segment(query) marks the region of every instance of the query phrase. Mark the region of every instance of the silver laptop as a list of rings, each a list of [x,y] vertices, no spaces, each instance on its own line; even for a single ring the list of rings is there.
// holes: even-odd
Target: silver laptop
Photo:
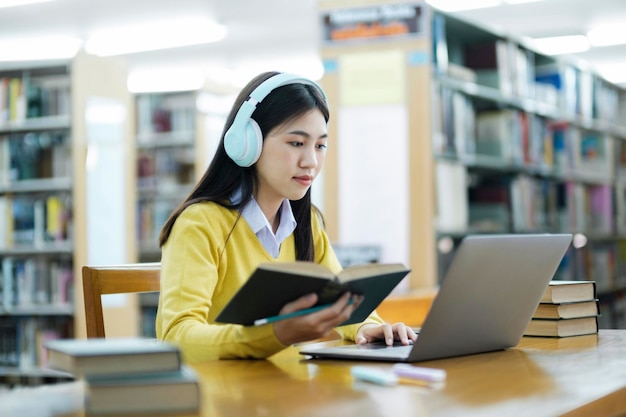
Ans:
[[[572,240],[572,234],[528,234],[524,235],[475,235],[466,237],[458,248],[414,344],[408,346],[396,345],[388,347],[382,343],[321,347],[317,344],[304,345],[299,353],[317,358],[329,358],[353,360],[369,360],[403,362],[413,362],[473,354],[505,349],[518,344],[549,282],[553,277]]]

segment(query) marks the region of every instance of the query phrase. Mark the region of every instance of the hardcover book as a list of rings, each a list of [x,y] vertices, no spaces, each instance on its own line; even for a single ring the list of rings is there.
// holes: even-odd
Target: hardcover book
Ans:
[[[581,318],[563,319],[532,319],[524,333],[525,336],[568,337],[582,335],[593,334],[598,332],[597,317],[579,317]]]
[[[166,372],[179,370],[182,362],[179,350],[176,346],[153,339],[135,338],[111,338],[107,339],[66,339],[52,340],[45,343],[48,354],[48,360],[47,367],[54,369],[71,373],[77,377],[111,375]]]
[[[591,301],[596,299],[596,292],[595,281],[558,280],[554,280],[549,283],[540,301],[542,303],[558,303],[582,301]]]
[[[182,365],[180,370],[171,372],[142,374],[109,377],[105,376],[97,377],[86,377],[86,383],[87,393],[85,407],[87,414],[91,416],[116,415],[151,415],[178,413],[195,413],[199,410],[201,401],[198,380],[192,369]]]
[[[348,292],[364,296],[363,300],[350,317],[342,325],[357,323],[363,321],[387,296],[410,271],[402,264],[381,264],[377,263],[349,266],[336,276],[324,266],[310,262],[263,263],[256,269],[248,280],[233,297],[216,318],[217,322],[247,325],[253,325],[254,321],[278,315],[283,306],[306,294],[314,293],[318,295],[318,307],[335,302],[343,293]]]
[[[571,302],[565,303],[540,303],[537,308],[532,318],[555,319],[564,319],[582,317],[597,316],[599,313],[598,300],[594,300],[592,301]]]

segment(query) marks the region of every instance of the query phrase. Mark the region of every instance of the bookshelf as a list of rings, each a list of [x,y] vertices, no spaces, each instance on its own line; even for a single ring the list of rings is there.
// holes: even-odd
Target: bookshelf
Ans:
[[[16,373],[18,368],[33,368],[42,361],[41,353],[36,345],[39,340],[73,335],[73,254],[74,240],[72,222],[73,188],[71,158],[70,67],[63,63],[55,63],[48,66],[36,66],[28,68],[9,68],[0,71],[0,261],[2,265],[0,312],[0,367]]]
[[[85,219],[86,195],[84,188],[86,145],[85,100],[92,95],[111,96],[113,77],[121,70],[99,59],[81,54],[69,61],[37,61],[0,64],[0,342],[0,380],[24,383],[59,378],[57,374],[41,370],[47,359],[42,344],[44,340],[79,336],[85,332],[84,326],[81,283],[76,279],[87,260]],[[100,80],[102,87],[93,85]]]
[[[450,241],[447,254],[440,257],[438,280],[442,279],[449,261],[460,238],[469,233],[505,233],[570,232],[576,235],[573,245],[556,278],[595,280],[606,313],[604,327],[619,327],[624,325],[620,294],[624,292],[623,265],[626,261],[620,250],[626,238],[616,223],[626,215],[618,200],[622,195],[620,154],[626,139],[626,119],[620,118],[619,105],[626,92],[601,79],[582,63],[557,59],[534,52],[521,41],[436,12],[433,16],[433,26],[443,38],[434,40],[439,52],[448,56],[433,64],[434,129],[433,153],[437,169],[435,179],[437,192],[464,196],[453,209],[446,198],[438,197],[437,239]]]
[[[195,92],[174,92],[155,94],[140,94],[136,96],[137,126],[137,230],[138,256],[140,262],[160,261],[160,253],[157,242],[160,229],[171,211],[189,194],[196,180],[195,169],[196,164],[195,155],[197,127],[195,109]]]
[[[214,93],[203,90],[195,91],[176,91],[145,93],[135,94],[136,126],[135,130],[137,190],[136,207],[136,227],[137,261],[142,262],[159,262],[161,257],[158,242],[160,230],[169,215],[187,196],[206,169],[217,145],[230,105],[231,96],[225,93]],[[141,294],[140,299],[141,333],[146,336],[153,337],[158,298],[153,294]]]
[[[525,41],[503,31],[488,28],[442,13],[421,2],[411,3],[338,0],[320,2],[323,30],[322,54],[326,71],[322,82],[332,104],[330,136],[340,141],[360,128],[348,126],[350,112],[369,108],[380,113],[384,107],[400,106],[408,114],[402,146],[409,164],[405,175],[389,178],[387,187],[398,187],[394,197],[385,199],[374,216],[385,215],[386,226],[393,230],[392,223],[402,221],[408,236],[402,240],[412,272],[404,292],[438,287],[461,239],[469,233],[513,233],[570,232],[576,234],[575,244],[557,274],[564,279],[595,279],[598,283],[598,292],[607,321],[605,327],[625,327],[626,255],[624,171],[626,146],[625,90],[598,77],[585,63],[542,55],[534,51]],[[325,212],[331,240],[344,244],[351,236],[341,224],[345,185],[341,167],[349,157],[342,149],[360,150],[340,143],[337,152],[328,154],[325,179]],[[406,93],[392,98],[380,94],[370,99],[363,94],[354,100],[355,80],[368,79],[370,85],[389,86],[392,75]],[[392,51],[401,55],[394,72],[375,61]],[[374,18],[395,13],[394,27],[405,26],[400,35],[386,35],[387,20]],[[408,206],[406,218],[386,215],[393,212],[391,201]],[[356,69],[348,65],[358,56],[370,54],[370,65]],[[369,31],[349,31],[349,26],[377,28],[375,39],[359,38]],[[399,252],[383,244],[382,258]],[[352,34],[353,39],[333,38],[333,33]],[[365,163],[348,169],[376,169]],[[372,72],[373,65],[384,78],[379,80]],[[367,132],[361,132],[361,144],[367,143]],[[382,243],[388,238],[383,230],[378,237]],[[388,127],[392,134],[397,134],[397,127]],[[380,141],[381,154],[388,152]]]

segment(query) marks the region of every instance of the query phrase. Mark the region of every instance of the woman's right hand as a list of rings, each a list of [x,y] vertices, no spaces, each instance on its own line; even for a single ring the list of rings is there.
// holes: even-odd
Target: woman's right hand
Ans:
[[[359,296],[353,296],[349,293],[344,293],[333,305],[319,311],[305,315],[278,321],[272,324],[277,339],[283,344],[288,346],[297,343],[304,342],[320,338],[325,337],[336,327],[348,319],[363,299]],[[287,304],[281,309],[280,314],[285,314],[312,307],[316,304],[318,299],[316,294],[312,293],[301,297],[292,302]],[[353,302],[349,303],[351,298],[353,298]]]

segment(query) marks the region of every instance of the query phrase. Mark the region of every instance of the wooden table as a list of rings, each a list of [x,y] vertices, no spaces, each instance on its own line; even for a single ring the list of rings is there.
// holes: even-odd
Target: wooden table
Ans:
[[[195,365],[201,384],[203,403],[200,415],[204,417],[299,417],[306,416],[405,417],[415,416],[438,417],[479,417],[618,416],[626,416],[626,330],[601,330],[598,335],[558,339],[542,338],[524,338],[517,347],[503,351],[441,360],[422,362],[417,365],[446,369],[448,376],[446,383],[439,387],[404,385],[389,387],[353,380],[349,370],[355,365],[389,368],[390,363],[311,360],[298,354],[298,347],[289,348],[267,360],[221,360]],[[82,405],[84,394],[80,381],[7,396],[0,398],[0,415],[10,399],[21,404],[33,403],[40,412],[47,408],[45,415],[84,416]],[[41,406],[46,397],[55,408]],[[336,340],[323,343],[341,343]],[[33,413],[21,414],[33,417]]]
[[[289,348],[267,360],[225,360],[209,362],[194,366],[202,380],[203,402],[202,416],[218,417],[245,416],[291,417],[308,416],[426,416],[430,417],[447,416],[607,416],[626,415],[626,330],[601,330],[598,335],[559,339],[541,338],[524,338],[516,348],[497,352],[424,362],[418,365],[445,369],[449,376],[443,387],[431,388],[415,385],[381,386],[353,380],[349,369],[355,364],[384,368],[392,364],[307,359],[297,353],[298,347]]]

